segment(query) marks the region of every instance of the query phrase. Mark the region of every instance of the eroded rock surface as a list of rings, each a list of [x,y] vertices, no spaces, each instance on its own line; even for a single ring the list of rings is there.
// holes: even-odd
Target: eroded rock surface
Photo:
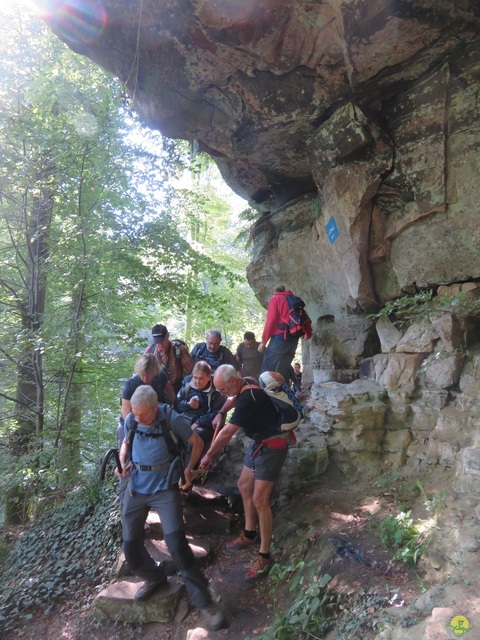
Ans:
[[[269,0],[177,0],[155,1],[105,0],[80,3],[37,0],[46,7],[47,23],[72,49],[87,56],[118,76],[126,85],[143,121],[167,135],[194,141],[215,159],[226,181],[262,214],[254,230],[257,252],[247,275],[260,300],[266,301],[279,275],[307,301],[313,320],[370,309],[413,287],[458,282],[480,276],[477,180],[480,167],[478,158],[480,5],[474,0],[330,0],[325,2]],[[339,232],[333,243],[325,228],[330,221]]]

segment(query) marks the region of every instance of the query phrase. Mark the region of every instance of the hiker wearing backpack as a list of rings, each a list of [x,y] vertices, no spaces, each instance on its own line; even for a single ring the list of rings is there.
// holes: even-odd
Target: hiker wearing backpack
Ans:
[[[201,438],[191,430],[189,421],[166,404],[158,404],[156,392],[145,384],[137,389],[131,399],[132,411],[125,420],[126,436],[122,444],[119,458],[123,468],[121,477],[129,477],[129,485],[125,495],[122,513],[123,548],[126,560],[132,572],[144,579],[144,584],[135,594],[136,601],[144,601],[151,597],[156,590],[167,584],[167,575],[162,564],[155,561],[147,550],[144,543],[144,526],[149,510],[154,509],[160,517],[164,534],[164,540],[185,584],[190,599],[195,607],[200,610],[209,629],[216,630],[226,625],[223,613],[213,601],[208,588],[208,581],[197,566],[192,550],[187,541],[183,526],[183,513],[181,495],[177,484],[182,472],[179,453],[181,444],[190,443],[193,457],[199,458],[203,445]],[[125,464],[130,456],[131,464]],[[188,481],[188,473],[185,469],[185,476]]]
[[[175,405],[175,394],[171,384],[165,371],[161,370],[158,360],[155,356],[148,354],[144,354],[137,359],[134,368],[134,373],[127,381],[122,389],[121,406],[121,421],[122,426],[126,416],[132,411],[130,401],[133,394],[138,387],[142,385],[150,385],[157,393],[158,402],[166,402],[172,405]]]
[[[177,395],[177,402],[176,409],[190,420],[193,430],[201,437],[204,444],[204,448],[210,445],[214,433],[213,420],[220,410],[227,398],[214,388],[210,364],[204,361],[200,361],[195,364],[191,376],[187,376],[184,380],[182,387]],[[191,463],[189,466],[194,468]]]
[[[166,372],[176,395],[180,389],[184,376],[191,374],[194,364],[192,359],[184,342],[178,339],[171,341],[169,338],[169,333],[165,325],[161,324],[157,324],[152,329],[152,344],[145,349],[145,353],[155,355],[161,366]]]
[[[201,361],[205,361],[210,365],[213,374],[220,364],[230,364],[236,369],[240,368],[235,357],[227,347],[221,344],[222,338],[221,332],[216,330],[211,330],[206,335],[206,342],[196,343],[190,354],[195,362]]]
[[[117,430],[117,434],[118,448],[120,449],[125,436],[124,429],[124,422],[126,417],[132,410],[131,403],[131,399],[137,388],[143,385],[150,385],[156,393],[158,402],[165,402],[174,405],[176,398],[172,387],[165,372],[160,369],[159,363],[156,357],[152,355],[142,355],[137,359],[134,369],[134,373],[126,382],[122,390],[121,399],[121,413]],[[126,486],[125,478],[119,481],[119,492],[120,508],[122,507]],[[117,470],[115,473],[118,476]]]
[[[289,369],[294,358],[300,336],[308,340],[312,335],[312,328],[311,321],[304,309],[304,302],[283,285],[278,285],[274,290],[273,295],[270,299],[268,304],[266,320],[260,344],[258,348],[259,352],[264,353],[262,371],[278,371],[287,381],[290,376]]]
[[[243,342],[239,344],[236,350],[236,358],[239,365],[242,377],[251,376],[257,379],[262,371],[263,355],[258,351],[259,343],[255,338],[255,334],[249,330],[244,333],[244,338]]]
[[[227,549],[232,552],[249,547],[255,548],[258,544],[256,528],[258,519],[260,535],[259,551],[244,579],[250,582],[268,574],[272,564],[270,553],[273,523],[273,516],[270,504],[270,496],[287,455],[290,434],[281,430],[281,416],[266,391],[247,379],[242,379],[237,371],[230,365],[221,365],[214,374],[214,383],[217,390],[228,397],[227,403],[235,408],[230,420],[218,433],[200,463],[201,468],[208,468],[216,455],[228,444],[235,433],[241,428],[251,440],[246,453],[241,474],[237,484],[241,494],[245,513],[245,529],[239,537],[227,543]]]

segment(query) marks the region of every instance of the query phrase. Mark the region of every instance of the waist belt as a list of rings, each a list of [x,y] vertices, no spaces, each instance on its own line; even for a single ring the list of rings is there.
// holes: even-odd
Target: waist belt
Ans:
[[[256,446],[252,452],[250,458],[253,460],[263,449],[265,447],[277,450],[282,450],[288,448],[288,442],[286,437],[280,436],[273,436],[269,438],[261,440],[262,441],[255,440]]]
[[[135,468],[141,471],[151,472],[152,471],[156,471],[167,470],[169,469],[171,464],[170,462],[158,465],[142,465],[136,462],[132,463],[134,464]]]

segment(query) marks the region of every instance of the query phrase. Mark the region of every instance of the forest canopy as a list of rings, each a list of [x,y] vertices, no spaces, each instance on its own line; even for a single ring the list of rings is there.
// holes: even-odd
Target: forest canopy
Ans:
[[[49,32],[40,20],[7,6],[1,10],[0,139],[0,346],[2,481],[6,522],[27,521],[36,501],[49,489],[67,489],[85,474],[96,471],[104,450],[114,443],[122,382],[131,375],[135,360],[145,349],[153,323],[166,324],[172,336],[185,340],[190,347],[212,329],[222,330],[224,344],[234,349],[246,330],[261,331],[264,312],[244,278],[248,254],[238,237],[245,233],[251,212],[241,212],[211,161],[187,142],[169,140],[139,124],[123,85],[85,58],[71,52]]]

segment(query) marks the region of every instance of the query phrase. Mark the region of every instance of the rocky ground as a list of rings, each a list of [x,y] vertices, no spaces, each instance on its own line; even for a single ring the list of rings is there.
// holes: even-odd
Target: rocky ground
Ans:
[[[398,510],[399,488],[349,482],[334,469],[329,469],[316,486],[276,511],[274,553],[277,566],[270,576],[255,584],[247,584],[243,577],[251,559],[251,550],[233,554],[225,550],[224,541],[241,530],[241,518],[232,513],[225,501],[207,487],[196,489],[186,501],[185,510],[188,526],[210,551],[211,560],[205,570],[216,598],[226,611],[230,624],[229,628],[213,633],[202,628],[198,612],[188,608],[184,597],[173,624],[151,623],[136,627],[126,623],[96,620],[93,614],[95,593],[79,593],[76,602],[64,602],[48,616],[34,616],[26,627],[18,631],[16,637],[23,640],[36,640],[40,637],[62,640],[124,640],[140,637],[144,640],[197,640],[222,638],[236,640],[259,637],[301,592],[301,584],[291,594],[287,587],[299,572],[293,571],[298,562],[305,561],[305,576],[314,570],[318,578],[327,574],[332,577],[328,587],[336,597],[323,609],[330,621],[323,631],[323,638],[376,638],[383,625],[381,611],[386,608],[390,611],[403,610],[428,587],[417,573],[405,564],[391,561],[392,552],[379,543],[378,528],[381,518]],[[413,495],[409,488],[404,487],[405,494]],[[155,536],[155,524],[150,534]]]

